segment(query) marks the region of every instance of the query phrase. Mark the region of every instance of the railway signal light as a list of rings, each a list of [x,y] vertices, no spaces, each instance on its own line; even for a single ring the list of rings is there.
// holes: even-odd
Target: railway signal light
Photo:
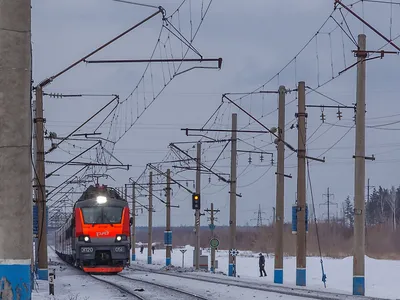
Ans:
[[[192,209],[196,210],[199,209],[200,209],[200,194],[196,193],[193,193],[192,196]]]

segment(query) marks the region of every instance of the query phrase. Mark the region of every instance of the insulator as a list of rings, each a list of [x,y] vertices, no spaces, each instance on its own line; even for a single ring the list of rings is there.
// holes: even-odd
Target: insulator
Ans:
[[[251,164],[252,160],[251,156],[249,154],[248,163]]]
[[[188,182],[186,180],[186,187],[188,187]]]
[[[193,181],[193,190],[195,187],[195,183]]]
[[[208,179],[209,183],[211,183],[211,177],[210,175]]]
[[[320,116],[322,122],[324,123],[325,121],[325,114],[322,112]]]
[[[262,153],[260,156],[260,161],[263,162],[264,158]]]
[[[342,117],[342,113],[338,107],[338,109],[337,116],[340,121]]]
[[[273,156],[271,159],[271,166],[273,166],[274,162]]]

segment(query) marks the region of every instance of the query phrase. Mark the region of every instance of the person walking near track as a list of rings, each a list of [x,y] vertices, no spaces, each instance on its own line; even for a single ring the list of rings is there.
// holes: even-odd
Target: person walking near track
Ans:
[[[259,265],[260,277],[263,277],[263,273],[265,277],[266,276],[267,276],[265,269],[265,257],[261,254],[263,253],[259,253]]]

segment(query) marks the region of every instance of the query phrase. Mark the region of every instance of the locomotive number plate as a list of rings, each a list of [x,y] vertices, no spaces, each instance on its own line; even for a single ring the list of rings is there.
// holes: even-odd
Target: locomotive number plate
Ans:
[[[82,247],[81,250],[82,253],[92,253],[93,252],[93,248],[91,247]]]
[[[115,252],[124,252],[125,251],[124,247],[115,247]]]

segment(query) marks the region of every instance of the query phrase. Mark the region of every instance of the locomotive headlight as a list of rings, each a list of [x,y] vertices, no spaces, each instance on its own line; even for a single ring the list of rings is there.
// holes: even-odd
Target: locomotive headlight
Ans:
[[[97,196],[97,199],[96,200],[98,204],[103,204],[107,202],[107,198],[104,196]]]
[[[87,243],[90,243],[90,237],[87,235],[81,235],[80,237],[79,235],[78,241],[83,241]]]
[[[115,241],[118,242],[123,241],[127,241],[127,236],[125,235],[117,235]]]

